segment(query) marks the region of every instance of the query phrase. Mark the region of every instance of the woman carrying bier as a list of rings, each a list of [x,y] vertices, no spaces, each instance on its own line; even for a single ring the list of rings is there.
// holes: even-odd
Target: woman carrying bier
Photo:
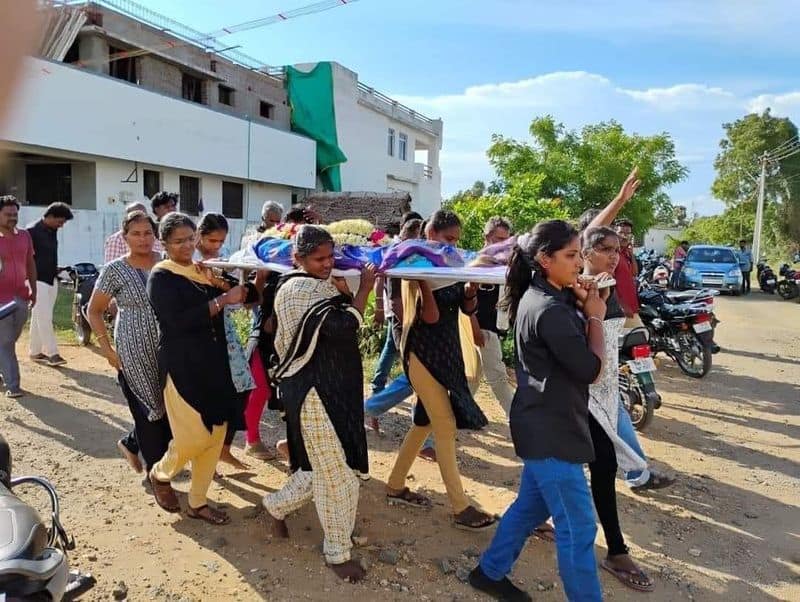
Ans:
[[[520,236],[509,262],[506,286],[506,303],[514,326],[517,387],[510,411],[510,429],[516,452],[524,463],[518,496],[502,517],[492,541],[468,579],[472,586],[493,596],[512,601],[531,600],[530,596],[515,586],[507,577],[529,537],[537,526],[552,515],[555,527],[558,565],[566,596],[571,601],[601,601],[602,595],[594,553],[596,527],[592,500],[582,465],[595,459],[588,417],[589,386],[601,375],[605,353],[603,330],[606,306],[594,282],[584,286],[577,281],[583,264],[578,232],[565,221],[553,220],[540,223],[529,233]]]

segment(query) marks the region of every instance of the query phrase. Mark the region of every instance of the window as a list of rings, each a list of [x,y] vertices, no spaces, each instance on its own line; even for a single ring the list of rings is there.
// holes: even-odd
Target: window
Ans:
[[[145,197],[149,199],[153,197],[158,192],[161,190],[161,173],[156,171],[144,169],[143,172],[143,192]]]
[[[180,210],[190,215],[199,215],[200,193],[200,179],[195,177],[185,176],[180,176],[179,183],[180,205]]]
[[[234,106],[234,90],[226,86],[219,85],[219,103],[230,106]]]
[[[182,97],[187,100],[198,103],[203,103],[202,86],[203,88],[203,80],[184,73],[182,76]]]
[[[388,132],[388,156],[394,156],[395,136],[395,130],[389,127]]]
[[[260,101],[260,117],[268,119],[274,119],[274,105],[264,101]]]
[[[217,70],[217,61],[212,59],[211,61],[210,59],[210,69],[212,72],[216,72]]]
[[[135,57],[129,57],[115,58],[116,55],[124,55],[127,51],[123,49],[114,47],[109,47],[109,75],[116,78],[133,83],[137,83],[138,81]]]
[[[229,218],[239,219],[243,218],[243,185],[239,183],[229,182],[222,181],[222,214]]]
[[[37,163],[26,165],[26,200],[31,205],[41,205],[46,206],[54,202],[62,202],[72,205],[71,164],[67,163],[57,163],[49,164]]]
[[[404,161],[408,160],[407,159],[407,150],[408,142],[407,135],[403,133],[399,133],[398,150],[398,158]]]

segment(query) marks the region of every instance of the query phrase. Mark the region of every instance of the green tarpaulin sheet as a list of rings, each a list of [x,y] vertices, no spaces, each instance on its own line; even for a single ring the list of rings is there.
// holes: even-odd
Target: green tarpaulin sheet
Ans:
[[[322,62],[309,72],[303,72],[290,66],[286,68],[286,86],[291,112],[291,129],[316,141],[316,153],[317,173],[325,191],[341,191],[341,178],[339,165],[347,160],[338,143],[333,93],[333,79],[331,63]]]

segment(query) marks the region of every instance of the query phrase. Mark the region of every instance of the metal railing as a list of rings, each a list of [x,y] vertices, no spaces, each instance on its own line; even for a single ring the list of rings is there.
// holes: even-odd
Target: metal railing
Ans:
[[[432,179],[433,177],[433,169],[431,166],[423,164],[422,167],[422,173],[425,179]]]
[[[137,3],[131,0],[67,0],[61,4],[72,6],[87,6],[95,5],[113,10],[182,40],[194,46],[222,57],[239,66],[281,79],[276,74],[281,69],[266,64],[253,57],[232,49],[224,49],[227,47],[215,38],[194,29]]]
[[[360,94],[369,97],[369,99],[393,114],[397,114],[400,118],[404,117],[418,123],[422,129],[434,135],[439,135],[435,126],[436,121],[421,114],[367,85],[358,81],[358,90]]]

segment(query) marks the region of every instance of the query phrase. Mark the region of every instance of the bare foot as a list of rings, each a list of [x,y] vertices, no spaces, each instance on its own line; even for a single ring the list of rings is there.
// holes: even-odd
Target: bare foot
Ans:
[[[234,456],[232,454],[229,446],[225,446],[222,451],[220,455],[219,461],[227,464],[232,466],[237,469],[241,470],[245,470],[250,469],[248,465],[242,462]]]
[[[434,448],[424,448],[419,452],[418,456],[423,459],[427,461],[433,462],[437,462],[436,452]]]
[[[378,434],[380,433],[380,426],[377,417],[366,416],[365,421],[365,427],[369,430],[371,430]]]
[[[341,579],[352,583],[356,583],[364,579],[366,572],[360,564],[353,560],[349,560],[340,564],[327,564]]]
[[[276,451],[268,447],[261,441],[246,445],[245,454],[247,455],[263,461],[270,461],[276,459]]]
[[[288,442],[285,438],[276,442],[276,449],[281,458],[287,461],[289,460],[289,453]]]
[[[289,538],[289,534],[288,527],[285,520],[283,519],[280,520],[275,518],[270,515],[270,530],[273,537],[287,539]]]

